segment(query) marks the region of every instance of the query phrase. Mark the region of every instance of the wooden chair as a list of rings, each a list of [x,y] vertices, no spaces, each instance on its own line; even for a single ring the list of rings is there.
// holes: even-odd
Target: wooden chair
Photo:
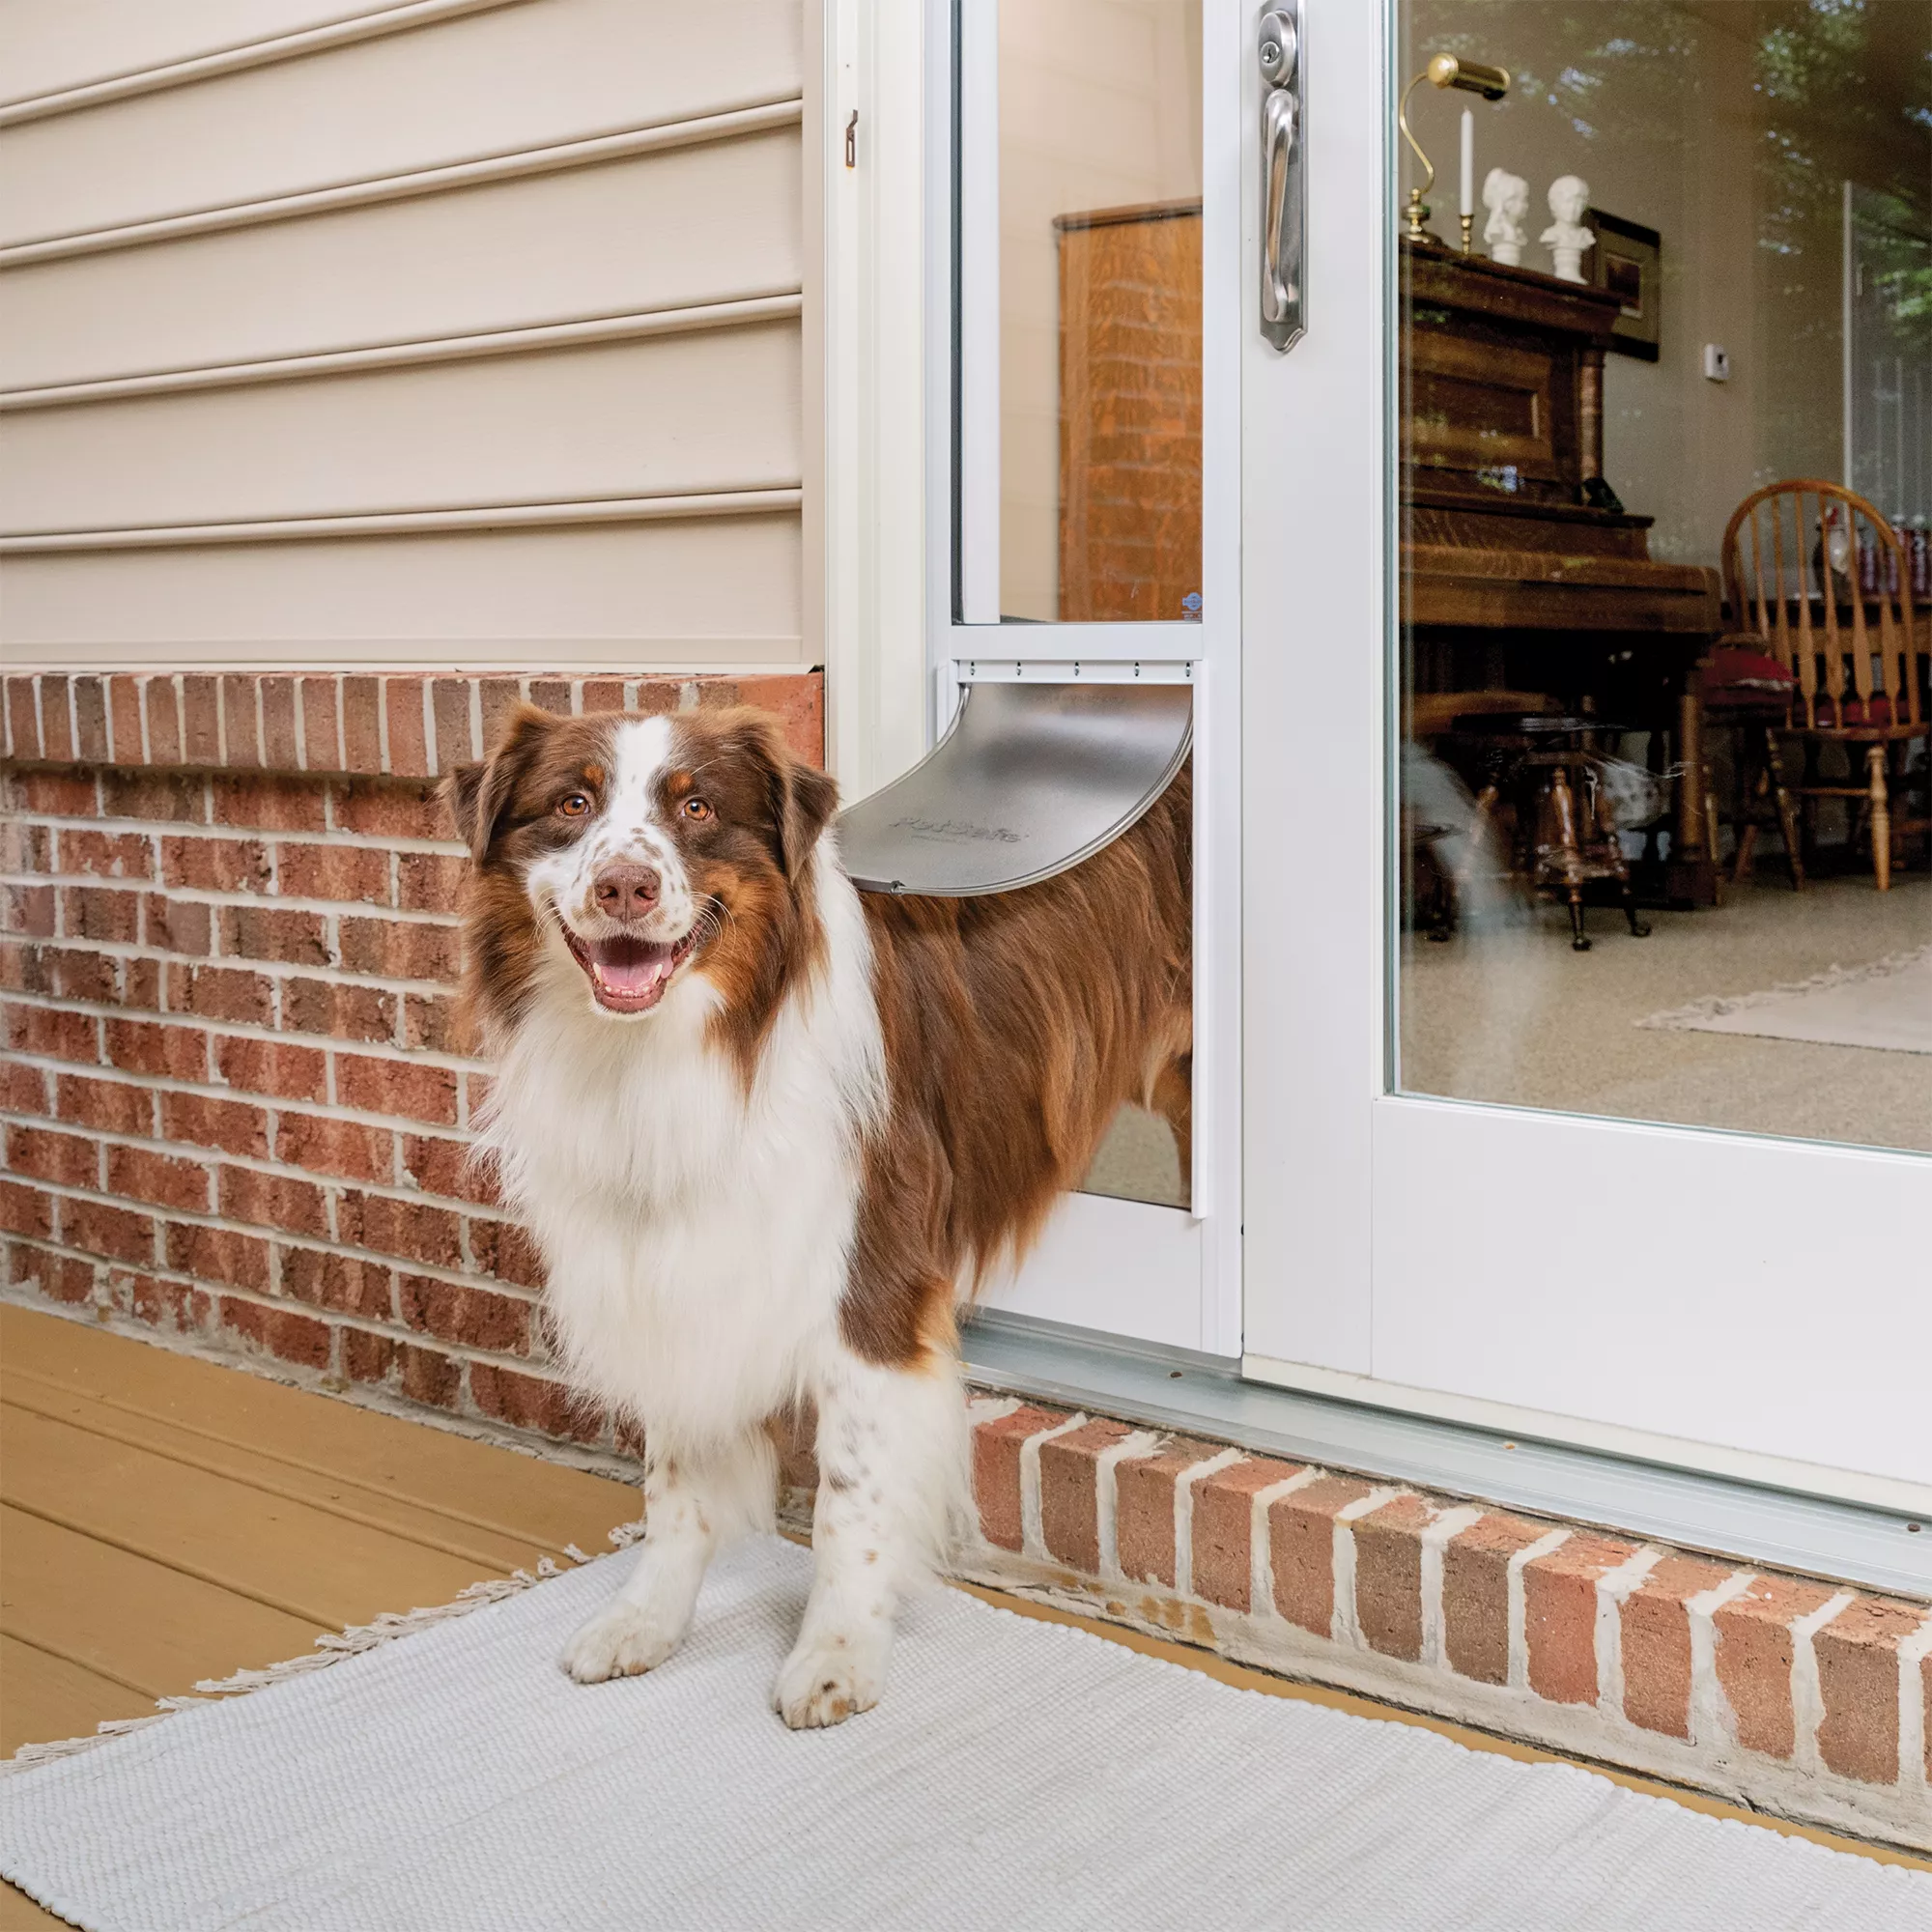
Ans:
[[[1810,844],[1817,799],[1834,797],[1858,802],[1854,844],[1868,830],[1877,890],[1889,890],[1894,845],[1910,833],[1932,831],[1932,817],[1908,817],[1903,810],[1909,744],[1927,735],[1924,688],[1932,616],[1915,612],[1907,552],[1886,520],[1868,501],[1832,482],[1795,478],[1759,489],[1738,505],[1725,531],[1721,559],[1732,632],[1720,645],[1760,650],[1793,679],[1780,720],[1764,723],[1759,788],[1776,796],[1797,884],[1804,882],[1792,799],[1803,809],[1804,844]],[[1780,731],[1802,741],[1805,775],[1794,784],[1784,779],[1776,746]],[[1855,768],[1841,781],[1821,776],[1819,753],[1830,742],[1843,746]],[[1747,870],[1750,828],[1740,833],[1740,871]],[[1860,782],[1857,753],[1862,749],[1864,771]]]

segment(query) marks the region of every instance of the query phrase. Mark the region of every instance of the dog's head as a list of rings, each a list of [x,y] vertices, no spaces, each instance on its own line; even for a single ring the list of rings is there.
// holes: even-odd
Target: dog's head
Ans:
[[[508,718],[488,759],[453,772],[443,792],[476,867],[469,927],[470,986],[488,1021],[513,1025],[541,983],[580,986],[584,1010],[616,1022],[656,1012],[683,980],[706,980],[724,1006],[741,1008],[774,984],[814,923],[807,889],[814,848],[837,801],[832,780],[788,753],[776,721],[751,708],[645,718],[616,713],[570,719],[526,706]]]

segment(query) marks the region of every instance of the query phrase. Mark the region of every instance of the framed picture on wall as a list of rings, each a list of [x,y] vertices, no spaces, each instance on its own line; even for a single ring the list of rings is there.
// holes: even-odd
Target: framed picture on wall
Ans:
[[[1661,235],[1655,230],[1590,208],[1583,220],[1596,233],[1596,245],[1585,253],[1585,262],[1593,285],[1618,295],[1623,303],[1610,345],[1615,351],[1653,362],[1660,358]]]

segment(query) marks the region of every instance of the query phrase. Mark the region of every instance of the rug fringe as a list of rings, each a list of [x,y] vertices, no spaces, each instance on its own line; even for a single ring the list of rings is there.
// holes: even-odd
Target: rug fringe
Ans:
[[[1707,995],[1673,1009],[1657,1013],[1634,1022],[1639,1028],[1655,1030],[1690,1030],[1709,1020],[1750,1009],[1781,997],[1824,990],[1847,984],[1890,977],[1932,959],[1932,945],[1900,952],[1866,964],[1847,967],[1835,965],[1798,982],[1780,982],[1771,987],[1740,995]]]
[[[505,1577],[478,1579],[447,1603],[398,1612],[384,1612],[367,1624],[320,1634],[313,1651],[265,1667],[243,1668],[225,1678],[196,1682],[194,1690],[202,1695],[180,1694],[158,1698],[154,1714],[102,1721],[93,1734],[20,1747],[11,1758],[0,1762],[0,1776],[64,1759],[164,1720],[183,1709],[254,1691],[330,1666],[336,1662],[516,1595],[565,1573],[553,1559],[544,1555],[533,1571],[518,1569]],[[616,1526],[608,1533],[614,1549],[627,1548],[644,1533],[642,1520]],[[578,1565],[597,1560],[570,1543],[564,1551]]]

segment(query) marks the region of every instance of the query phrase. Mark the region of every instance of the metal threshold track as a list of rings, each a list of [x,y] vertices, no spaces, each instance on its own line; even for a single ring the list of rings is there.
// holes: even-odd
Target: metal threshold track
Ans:
[[[1004,1314],[981,1311],[961,1331],[967,1377],[975,1385],[1126,1420],[1228,1439],[1250,1450],[1618,1531],[1738,1560],[1907,1596],[1932,1598],[1932,1521],[1634,1459],[1246,1381],[1219,1357],[1110,1342],[1087,1332]]]

